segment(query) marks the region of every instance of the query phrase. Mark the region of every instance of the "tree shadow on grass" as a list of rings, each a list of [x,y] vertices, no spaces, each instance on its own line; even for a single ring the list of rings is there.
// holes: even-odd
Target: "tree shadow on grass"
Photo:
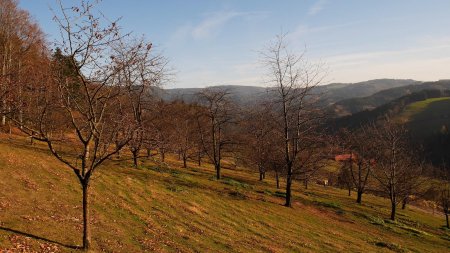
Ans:
[[[0,226],[0,230],[1,230],[17,234],[28,237],[38,240],[44,241],[50,243],[51,243],[68,248],[73,249],[80,249],[83,247],[75,245],[70,245],[66,244],[56,241],[42,237],[28,233],[5,227]]]

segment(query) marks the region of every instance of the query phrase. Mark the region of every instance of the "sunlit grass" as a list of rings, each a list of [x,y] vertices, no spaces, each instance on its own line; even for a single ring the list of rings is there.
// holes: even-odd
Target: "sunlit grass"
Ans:
[[[182,162],[169,155],[166,167],[151,160],[143,159],[138,169],[132,168],[131,161],[110,161],[94,175],[92,187],[92,235],[94,250],[112,252],[138,252],[142,251],[171,252],[389,252],[393,251],[432,252],[448,252],[450,232],[442,228],[444,217],[439,214],[434,215],[412,207],[399,211],[398,221],[393,223],[388,220],[389,212],[389,200],[367,194],[363,195],[363,205],[356,205],[354,196],[348,197],[346,190],[312,184],[305,191],[300,181],[294,184],[294,208],[282,207],[284,189],[276,189],[273,175],[267,175],[266,181],[260,182],[257,173],[243,168],[223,169],[223,180],[215,180],[213,167],[209,164],[199,167],[190,162],[187,169],[181,168]],[[31,147],[24,138],[1,136],[0,149],[0,227],[0,248],[15,248],[19,242],[36,251],[45,246],[57,247],[61,252],[75,251],[62,245],[79,245],[81,241],[81,190],[73,173],[50,155],[40,143]],[[27,238],[23,232],[42,239]]]

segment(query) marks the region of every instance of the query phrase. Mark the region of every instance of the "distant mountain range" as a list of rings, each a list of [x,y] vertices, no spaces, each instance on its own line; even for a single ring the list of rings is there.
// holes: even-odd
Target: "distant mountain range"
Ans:
[[[450,120],[450,80],[442,80],[434,82],[421,82],[409,79],[377,79],[364,82],[354,83],[334,83],[316,87],[313,92],[321,95],[320,104],[327,110],[330,117],[328,124],[331,130],[336,130],[344,127],[352,129],[357,128],[367,123],[374,122],[387,116],[394,118],[407,125],[414,137],[415,141],[424,147],[427,159],[437,165],[443,161],[450,163],[450,138],[449,134]],[[218,86],[208,87],[212,89],[226,89],[230,93],[230,97],[234,102],[243,106],[253,104],[258,101],[273,96],[273,88],[246,86],[233,86]],[[155,89],[154,93],[162,99],[167,101],[182,100],[188,103],[197,101],[196,94],[201,92],[204,88],[178,88],[176,89]]]
[[[339,101],[347,99],[364,97],[372,95],[383,90],[402,87],[410,85],[419,84],[420,82],[409,79],[402,80],[396,79],[377,79],[368,81],[356,83],[333,83],[316,87],[315,93],[321,93],[321,101],[324,106],[329,106]],[[215,89],[225,89],[229,91],[231,99],[235,102],[243,105],[253,103],[258,100],[270,96],[270,88],[251,86],[244,86],[224,85],[209,87]],[[194,102],[196,99],[196,94],[203,90],[205,88],[177,88],[173,89],[155,89],[156,95],[162,99],[167,101],[180,100],[187,102]]]
[[[236,103],[243,105],[255,102],[256,101],[261,98],[264,98],[268,93],[268,88],[255,86],[245,86],[225,85],[220,86],[207,87],[211,89],[216,89],[227,90],[230,94],[230,98]],[[176,88],[174,89],[155,89],[156,96],[160,97],[163,100],[168,101],[181,100],[188,103],[195,102],[197,99],[197,94],[206,88]]]
[[[397,87],[390,88],[379,91],[369,96],[361,97],[354,97],[345,99],[337,102],[332,105],[330,109],[333,111],[336,116],[344,116],[351,115],[358,112],[366,110],[372,110],[382,105],[389,103],[389,102],[406,95],[425,90],[450,90],[450,80],[443,80],[435,82],[425,82],[423,83],[415,81],[409,85],[405,85]]]

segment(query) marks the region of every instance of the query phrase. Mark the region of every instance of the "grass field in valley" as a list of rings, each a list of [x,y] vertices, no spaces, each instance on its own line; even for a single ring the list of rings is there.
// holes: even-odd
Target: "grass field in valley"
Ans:
[[[223,180],[215,180],[212,165],[198,167],[191,162],[186,170],[181,168],[182,163],[174,157],[169,157],[167,165],[162,165],[150,159],[143,159],[139,169],[132,168],[130,161],[110,161],[94,175],[91,188],[93,251],[98,252],[328,252],[448,252],[450,248],[450,231],[444,228],[444,215],[410,206],[405,210],[399,210],[397,222],[391,222],[386,219],[389,215],[389,200],[367,194],[363,196],[363,205],[356,205],[354,196],[348,197],[346,190],[312,184],[308,190],[304,190],[300,182],[294,184],[294,204],[292,208],[283,207],[283,189],[277,190],[270,174],[265,181],[260,182],[256,173],[244,168],[223,169]],[[74,174],[48,153],[47,149],[39,144],[31,146],[25,138],[4,135],[0,137],[0,229],[0,249],[16,252],[77,252],[73,247],[81,244],[82,227],[81,214],[81,189]]]
[[[450,97],[442,97],[438,98],[432,98],[421,101],[416,102],[408,105],[404,110],[398,117],[400,119],[409,123],[409,125],[414,134],[422,135],[420,136],[425,137],[434,134],[439,133],[445,124],[448,128],[450,125]]]

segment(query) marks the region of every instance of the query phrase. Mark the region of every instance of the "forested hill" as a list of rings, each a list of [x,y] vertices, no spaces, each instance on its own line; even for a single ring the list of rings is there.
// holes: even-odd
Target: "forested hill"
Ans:
[[[427,99],[434,98],[446,97],[450,96],[450,90],[423,90],[407,95],[403,96],[388,103],[384,105],[378,107],[372,110],[366,110],[355,113],[354,114],[338,118],[330,121],[335,128],[348,128],[352,129],[357,128],[368,123],[376,121],[383,118],[387,116],[392,117],[398,116],[408,105],[419,101],[423,101]]]
[[[402,87],[410,85],[417,85],[421,83],[421,82],[410,79],[376,79],[367,81],[355,83],[341,84],[336,84],[338,83],[317,87],[318,91],[322,92],[323,96],[322,100],[324,103],[324,105],[330,105],[342,100],[353,98],[360,98],[370,96],[376,93],[384,90]]]
[[[442,80],[435,82],[428,82],[422,83],[416,82],[410,85],[403,86],[382,90],[369,96],[361,97],[354,97],[336,102],[331,108],[334,115],[339,116],[346,116],[362,111],[375,109],[375,108],[388,103],[398,98],[417,92],[425,90],[450,90],[450,80]]]
[[[254,102],[265,97],[268,93],[267,88],[263,87],[253,86],[246,86],[224,85],[216,86],[209,87],[210,89],[225,90],[230,94],[230,99],[234,102],[241,104],[246,104]],[[205,88],[178,88],[168,89],[156,88],[155,91],[156,95],[165,101],[181,100],[189,103],[197,101],[197,94]]]
[[[329,125],[333,126],[334,130],[345,128],[356,129],[367,124],[381,120],[387,117],[406,125],[409,130],[413,140],[423,147],[426,159],[434,164],[438,166],[444,162],[450,163],[450,138],[448,129],[450,125],[450,90],[423,90],[402,97],[388,103],[373,110],[368,110],[356,113],[352,115],[333,120]]]
[[[342,100],[352,98],[366,97],[383,90],[388,89],[397,88],[420,83],[420,82],[409,79],[377,79],[363,82],[353,83],[333,83],[326,85],[322,85],[315,88],[315,93],[321,94],[321,101],[324,106],[330,105]],[[222,86],[212,86],[211,89],[224,89],[229,92],[233,101],[240,104],[248,104],[267,97],[270,93],[270,88],[253,86],[220,85]],[[176,88],[172,89],[156,88],[154,90],[157,96],[166,101],[182,100],[186,102],[194,102],[196,99],[196,94],[202,91],[204,88]]]

